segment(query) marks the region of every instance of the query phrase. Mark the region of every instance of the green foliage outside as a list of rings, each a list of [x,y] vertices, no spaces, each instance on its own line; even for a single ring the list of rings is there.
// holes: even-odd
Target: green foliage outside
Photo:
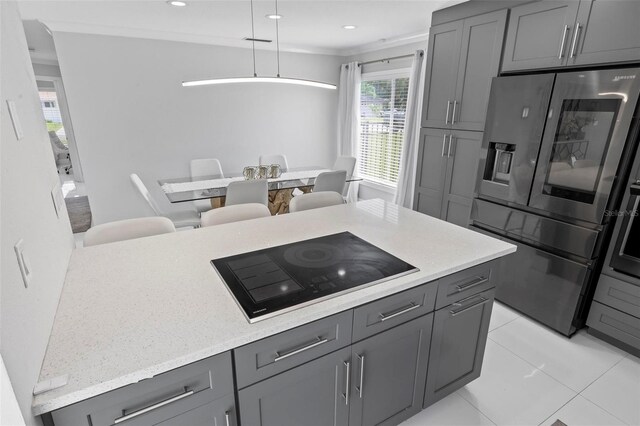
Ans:
[[[57,123],[50,121],[46,121],[47,129],[47,131],[56,131],[62,128],[62,123]]]

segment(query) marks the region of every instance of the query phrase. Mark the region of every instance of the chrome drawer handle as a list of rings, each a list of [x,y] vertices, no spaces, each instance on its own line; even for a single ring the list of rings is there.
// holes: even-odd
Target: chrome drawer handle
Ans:
[[[450,99],[447,103],[446,115],[445,120],[445,124],[448,124],[449,119],[449,115],[451,103]]]
[[[444,157],[445,155],[445,149],[447,136],[445,133],[443,136],[442,151],[442,152],[441,156]]]
[[[490,300],[484,297],[480,297],[480,299],[476,302],[459,309],[454,309],[450,310],[450,313],[452,317],[458,315],[475,307],[482,304],[483,304]],[[457,305],[459,304],[453,304],[455,305],[453,306]]]
[[[451,124],[455,124],[456,116],[456,114],[457,100],[454,100],[453,104],[453,108],[452,115]]]
[[[390,319],[406,313],[414,310],[421,307],[423,305],[411,302],[409,306],[401,308],[398,310],[394,312],[388,313],[380,313],[379,315],[380,319],[380,323]]]
[[[230,417],[230,411],[228,410],[229,411],[225,411],[225,420],[226,426],[231,426]]]
[[[570,58],[572,58],[576,55],[576,51],[577,43],[581,29],[581,27],[580,23],[577,23],[575,30],[574,37],[572,45],[570,54]]]
[[[358,391],[360,399],[361,397],[362,399],[363,387],[364,367],[365,358],[364,355],[362,355],[356,354],[360,361],[360,373],[359,386],[356,386],[356,390]]]
[[[188,390],[187,391],[185,387],[185,392],[181,394],[162,401],[147,407],[115,419],[113,424],[118,424],[134,418],[162,407],[177,401],[181,400],[194,394],[194,390]],[[124,409],[123,412],[124,415]]]
[[[475,279],[469,282],[464,284],[456,285],[456,290],[457,292],[461,292],[468,289],[482,284],[488,281],[488,277],[484,277],[480,276]]]
[[[569,25],[564,25],[564,27],[562,33],[562,37],[559,54],[558,59],[562,59],[564,55],[564,50],[566,42],[567,34],[569,29]]]
[[[289,352],[282,353],[282,354],[278,351],[275,352],[276,356],[273,362],[276,362],[287,358],[318,346],[328,342],[329,340],[326,338],[323,339],[317,336],[315,341],[309,344]]]
[[[350,383],[350,362],[346,361],[345,360],[344,365],[346,368],[346,380],[345,391],[342,395],[343,398],[345,398],[345,405],[349,405],[349,401]]]

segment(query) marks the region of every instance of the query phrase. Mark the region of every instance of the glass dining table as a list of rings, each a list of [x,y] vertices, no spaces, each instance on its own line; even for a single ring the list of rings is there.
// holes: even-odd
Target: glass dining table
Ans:
[[[229,174],[224,177],[216,176],[189,177],[162,179],[157,181],[170,203],[178,203],[210,199],[213,209],[224,205],[227,187],[231,182],[244,180],[242,172]],[[316,177],[322,172],[331,171],[330,169],[318,167],[308,167],[304,168],[290,168],[287,172],[283,172],[280,177],[268,179],[269,199],[269,208],[272,214],[288,212],[288,204],[292,197],[293,190],[297,188],[304,192],[310,192],[314,185]],[[362,178],[347,175],[346,182],[362,181]]]

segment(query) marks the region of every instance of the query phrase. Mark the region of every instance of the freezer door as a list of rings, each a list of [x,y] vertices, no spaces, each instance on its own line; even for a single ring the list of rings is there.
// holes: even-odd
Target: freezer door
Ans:
[[[529,206],[559,215],[598,224],[602,222],[603,217],[623,153],[640,87],[640,69],[615,69],[611,70],[576,72],[557,75],[531,194]]]
[[[548,107],[551,95],[555,74],[541,74],[537,75],[498,77],[493,79],[481,152],[477,190],[481,197],[487,197],[523,205],[527,204],[544,127]]]

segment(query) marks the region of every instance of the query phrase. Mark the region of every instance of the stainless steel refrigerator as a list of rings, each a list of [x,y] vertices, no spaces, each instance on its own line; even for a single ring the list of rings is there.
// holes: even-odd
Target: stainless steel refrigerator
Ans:
[[[632,126],[637,126],[636,106],[640,90],[640,68],[605,70],[499,77],[493,79],[480,161],[477,192],[472,211],[472,226],[477,230],[503,239],[518,245],[518,251],[504,260],[496,293],[497,299],[565,335],[571,335],[584,324],[592,295],[592,284],[608,235],[610,211],[620,198],[620,187],[636,142],[627,140]]]

